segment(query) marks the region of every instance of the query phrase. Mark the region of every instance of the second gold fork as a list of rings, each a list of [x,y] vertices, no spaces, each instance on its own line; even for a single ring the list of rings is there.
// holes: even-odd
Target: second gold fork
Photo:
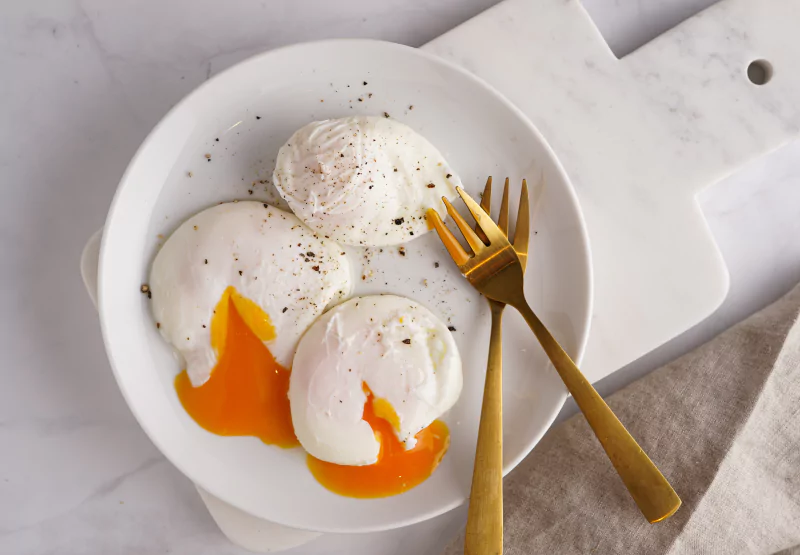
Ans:
[[[503,232],[480,206],[460,188],[456,189],[488,241],[488,245],[455,210],[447,199],[443,198],[448,212],[466,240],[472,253],[468,253],[443,223],[436,212],[430,211],[429,216],[449,253],[467,280],[487,298],[511,305],[519,311],[531,329],[595,434],[631,495],[645,517],[651,522],[657,522],[671,516],[681,504],[680,499],[666,479],[617,418],[602,398],[585,378],[577,366],[529,306],[525,298],[521,260]],[[498,553],[487,550],[482,553]]]

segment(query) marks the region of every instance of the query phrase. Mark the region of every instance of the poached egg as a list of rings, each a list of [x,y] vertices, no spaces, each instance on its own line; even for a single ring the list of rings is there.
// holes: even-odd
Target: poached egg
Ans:
[[[292,419],[298,440],[310,455],[319,460],[338,465],[372,465],[378,462],[390,439],[400,447],[396,451],[413,451],[419,442],[419,434],[456,403],[462,388],[461,360],[454,340],[446,325],[426,308],[406,298],[392,295],[375,295],[353,298],[329,310],[312,325],[299,343],[291,374],[289,392]],[[374,424],[376,418],[389,423],[382,440]],[[445,433],[440,430],[433,435]]]
[[[461,181],[439,151],[428,141],[409,127],[393,119],[382,117],[358,116],[313,122],[296,131],[278,153],[273,179],[275,185],[294,213],[308,226],[320,235],[348,245],[361,246],[387,246],[409,241],[429,231],[426,212],[430,207],[444,217],[445,209],[440,197],[453,198]]]
[[[250,331],[265,345],[278,364],[285,368],[290,367],[297,342],[308,327],[331,303],[349,294],[352,284],[349,262],[342,248],[331,240],[319,238],[291,214],[259,201],[225,203],[206,209],[187,220],[169,237],[156,256],[152,266],[149,285],[152,295],[152,310],[161,335],[181,354],[191,386],[197,387],[207,382],[224,351],[228,333],[227,313],[233,308]],[[216,316],[218,325],[211,326]]]

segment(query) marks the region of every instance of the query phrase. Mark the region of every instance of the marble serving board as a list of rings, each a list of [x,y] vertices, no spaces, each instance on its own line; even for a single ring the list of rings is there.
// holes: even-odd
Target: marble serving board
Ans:
[[[577,191],[587,222],[592,249],[595,286],[594,319],[583,370],[594,383],[700,322],[721,304],[728,290],[728,272],[697,203],[697,194],[756,157],[777,148],[800,134],[800,76],[789,71],[800,56],[799,17],[792,9],[797,0],[723,0],[620,60],[616,58],[578,0],[507,0],[422,47],[475,73],[504,94],[534,122],[557,152]],[[207,494],[202,497],[226,535],[240,545],[264,552],[312,541],[318,535],[260,524]],[[747,75],[751,63],[756,62],[763,73]]]
[[[728,290],[728,272],[696,200],[698,193],[755,158],[800,135],[800,74],[793,71],[800,56],[800,4],[795,0],[723,0],[621,59],[616,58],[578,0],[506,0],[424,46],[424,50],[456,63],[487,81],[520,108],[548,139],[575,185],[586,220],[592,249],[595,290],[594,319],[582,369],[591,381],[597,381],[682,333],[710,315],[722,302]]]

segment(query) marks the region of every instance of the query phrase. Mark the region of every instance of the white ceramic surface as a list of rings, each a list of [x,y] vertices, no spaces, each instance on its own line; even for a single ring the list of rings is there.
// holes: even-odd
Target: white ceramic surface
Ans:
[[[591,381],[599,380],[703,320],[721,304],[728,290],[729,275],[696,199],[698,193],[753,158],[780,146],[800,134],[800,74],[795,70],[800,51],[797,29],[800,22],[797,0],[724,0],[621,59],[616,58],[579,2],[536,2],[529,0],[507,0],[429,44],[424,49],[459,64],[494,85],[531,118],[552,143],[577,189],[591,235],[598,293],[592,335],[583,369]],[[748,65],[755,60],[766,60],[773,70],[770,82],[758,87],[747,78]]]
[[[417,299],[453,326],[464,364],[465,385],[460,400],[444,417],[451,430],[451,448],[430,480],[402,495],[384,499],[358,500],[332,494],[317,483],[306,468],[304,451],[271,448],[253,437],[223,438],[196,426],[180,405],[172,383],[179,370],[171,349],[157,333],[146,296],[139,291],[161,240],[190,215],[217,202],[239,198],[278,202],[270,183],[276,151],[296,129],[310,121],[352,114],[389,114],[413,127],[438,147],[475,196],[482,188],[485,176],[502,172],[517,183],[526,176],[533,185],[532,267],[526,278],[526,295],[558,339],[578,361],[587,338],[591,300],[591,275],[587,241],[574,193],[546,143],[517,110],[469,74],[411,48],[361,40],[299,45],[257,56],[210,80],[180,103],[148,136],[123,177],[106,221],[100,252],[98,302],[106,347],[120,387],[138,421],[165,455],[200,487],[229,504],[255,516],[295,528],[332,532],[364,532],[398,527],[436,516],[461,504],[468,496],[486,358],[489,321],[488,306],[460,276],[433,231],[398,248],[347,249],[356,266],[356,294],[391,292]],[[510,314],[505,325],[505,471],[512,469],[545,432],[566,398],[565,390],[519,315]]]
[[[294,42],[331,37],[373,37],[419,46],[497,2],[493,0],[419,0],[404,2],[283,0],[214,2],[210,0],[118,0],[112,5],[102,0],[0,2],[0,71],[6,79],[0,88],[2,193],[0,216],[0,348],[2,352],[0,404],[0,552],[20,555],[186,553],[197,555],[244,554],[219,532],[195,489],[152,445],[124,403],[108,365],[95,312],[87,300],[74,265],[87,238],[103,224],[117,181],[143,138],[171,106],[203,81],[248,56]],[[784,293],[800,279],[800,142],[795,142],[754,162],[697,198],[731,274],[730,294],[715,314],[658,350],[602,380],[597,387],[606,395],[694,347]],[[623,56],[714,2],[707,0],[586,0],[582,2],[614,52]],[[350,535],[328,534],[288,551],[286,555],[437,555],[466,517],[463,507],[426,522],[386,532]],[[615,312],[594,319],[591,342],[599,339],[597,332],[613,335]],[[570,400],[559,418],[575,412]]]

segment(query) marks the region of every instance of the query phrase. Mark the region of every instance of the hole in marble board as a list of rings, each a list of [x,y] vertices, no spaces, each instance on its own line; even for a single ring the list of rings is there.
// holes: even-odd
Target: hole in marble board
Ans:
[[[748,65],[747,72],[747,76],[752,83],[759,86],[767,83],[771,80],[773,73],[772,65],[767,60],[755,60]]]

